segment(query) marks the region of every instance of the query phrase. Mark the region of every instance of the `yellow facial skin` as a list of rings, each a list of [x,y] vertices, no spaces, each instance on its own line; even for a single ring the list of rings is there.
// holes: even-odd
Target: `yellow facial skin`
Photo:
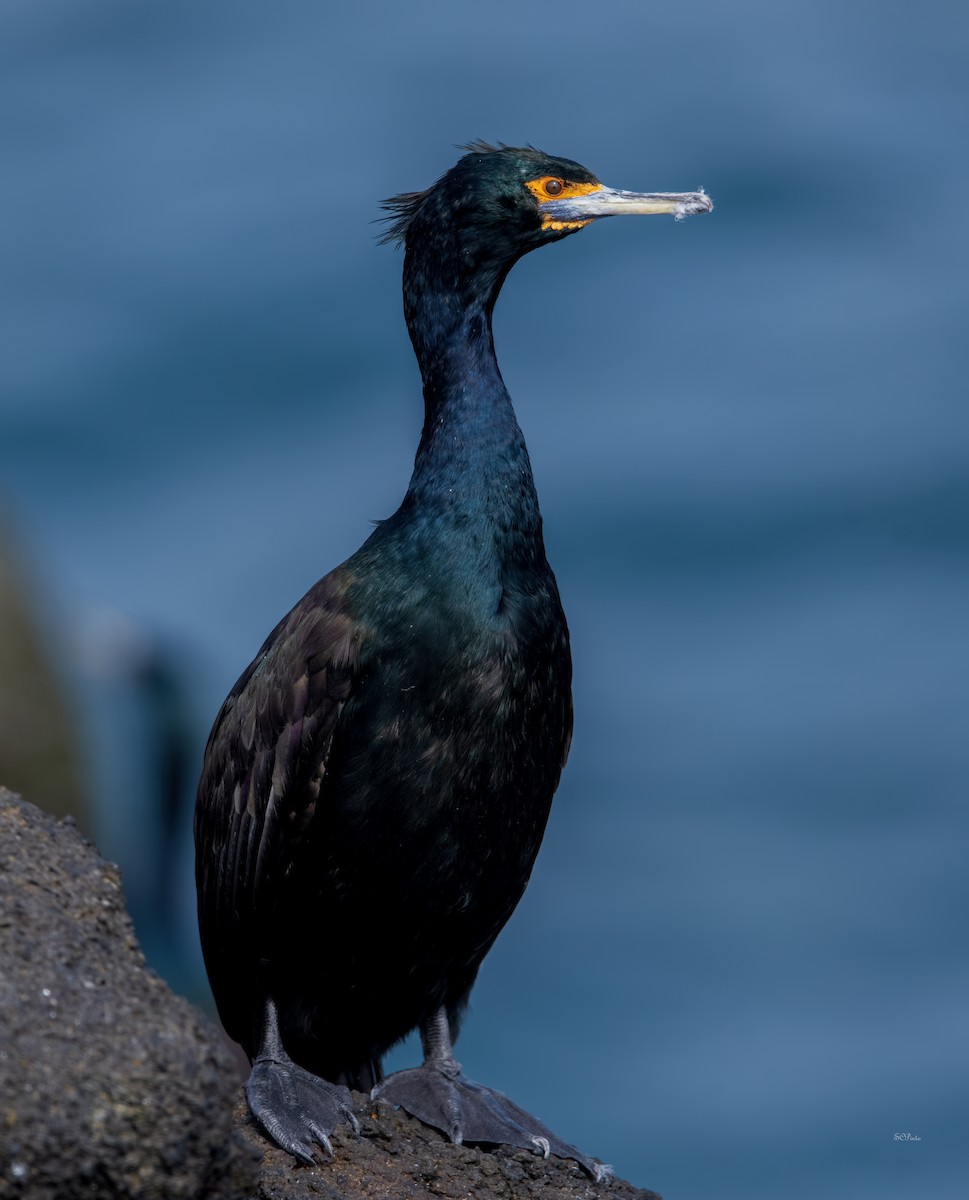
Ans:
[[[526,181],[525,185],[539,203],[554,199],[569,199],[581,196],[585,196],[602,189],[602,183],[576,183],[552,176],[544,176],[534,180]],[[590,223],[592,219],[569,221],[557,220],[547,215],[542,216],[542,229],[556,231],[581,228]]]

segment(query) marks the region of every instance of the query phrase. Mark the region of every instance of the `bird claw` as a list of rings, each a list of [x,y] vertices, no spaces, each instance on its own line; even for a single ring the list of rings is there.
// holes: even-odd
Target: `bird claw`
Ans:
[[[329,1157],[333,1158],[333,1149],[332,1144],[326,1132],[321,1129],[314,1123],[310,1122],[308,1126],[318,1144],[323,1148]]]
[[[539,1136],[535,1136],[531,1139],[536,1149],[542,1153],[543,1158],[548,1159],[551,1149],[549,1139]]]

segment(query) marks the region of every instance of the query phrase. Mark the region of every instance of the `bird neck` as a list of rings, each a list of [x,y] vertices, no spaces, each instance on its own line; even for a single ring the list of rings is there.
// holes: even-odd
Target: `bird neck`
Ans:
[[[429,279],[425,272],[405,269],[405,315],[424,383],[425,419],[407,499],[452,515],[456,522],[485,521],[509,531],[516,538],[541,538],[541,521],[527,449],[495,357],[492,330],[492,310],[506,270],[484,279],[465,280],[456,272]]]

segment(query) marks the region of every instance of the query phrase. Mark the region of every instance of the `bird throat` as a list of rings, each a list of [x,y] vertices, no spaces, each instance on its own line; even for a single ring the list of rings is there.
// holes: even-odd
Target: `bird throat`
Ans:
[[[424,382],[425,418],[408,495],[426,512],[431,505],[438,514],[484,537],[488,526],[508,531],[515,537],[541,537],[541,522],[528,453],[496,359],[492,338],[492,298],[455,306],[452,297],[437,291],[424,291],[405,300],[408,323]]]

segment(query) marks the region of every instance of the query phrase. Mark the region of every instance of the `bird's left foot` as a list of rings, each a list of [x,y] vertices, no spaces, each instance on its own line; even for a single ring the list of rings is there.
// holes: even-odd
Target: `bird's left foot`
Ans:
[[[576,1161],[595,1182],[604,1182],[612,1176],[612,1168],[584,1155],[575,1147],[558,1138],[552,1131],[501,1093],[474,1082],[463,1075],[458,1064],[452,1059],[426,1063],[420,1067],[397,1072],[373,1089],[372,1097],[399,1106],[411,1115],[443,1132],[455,1143],[469,1142],[508,1145]]]

